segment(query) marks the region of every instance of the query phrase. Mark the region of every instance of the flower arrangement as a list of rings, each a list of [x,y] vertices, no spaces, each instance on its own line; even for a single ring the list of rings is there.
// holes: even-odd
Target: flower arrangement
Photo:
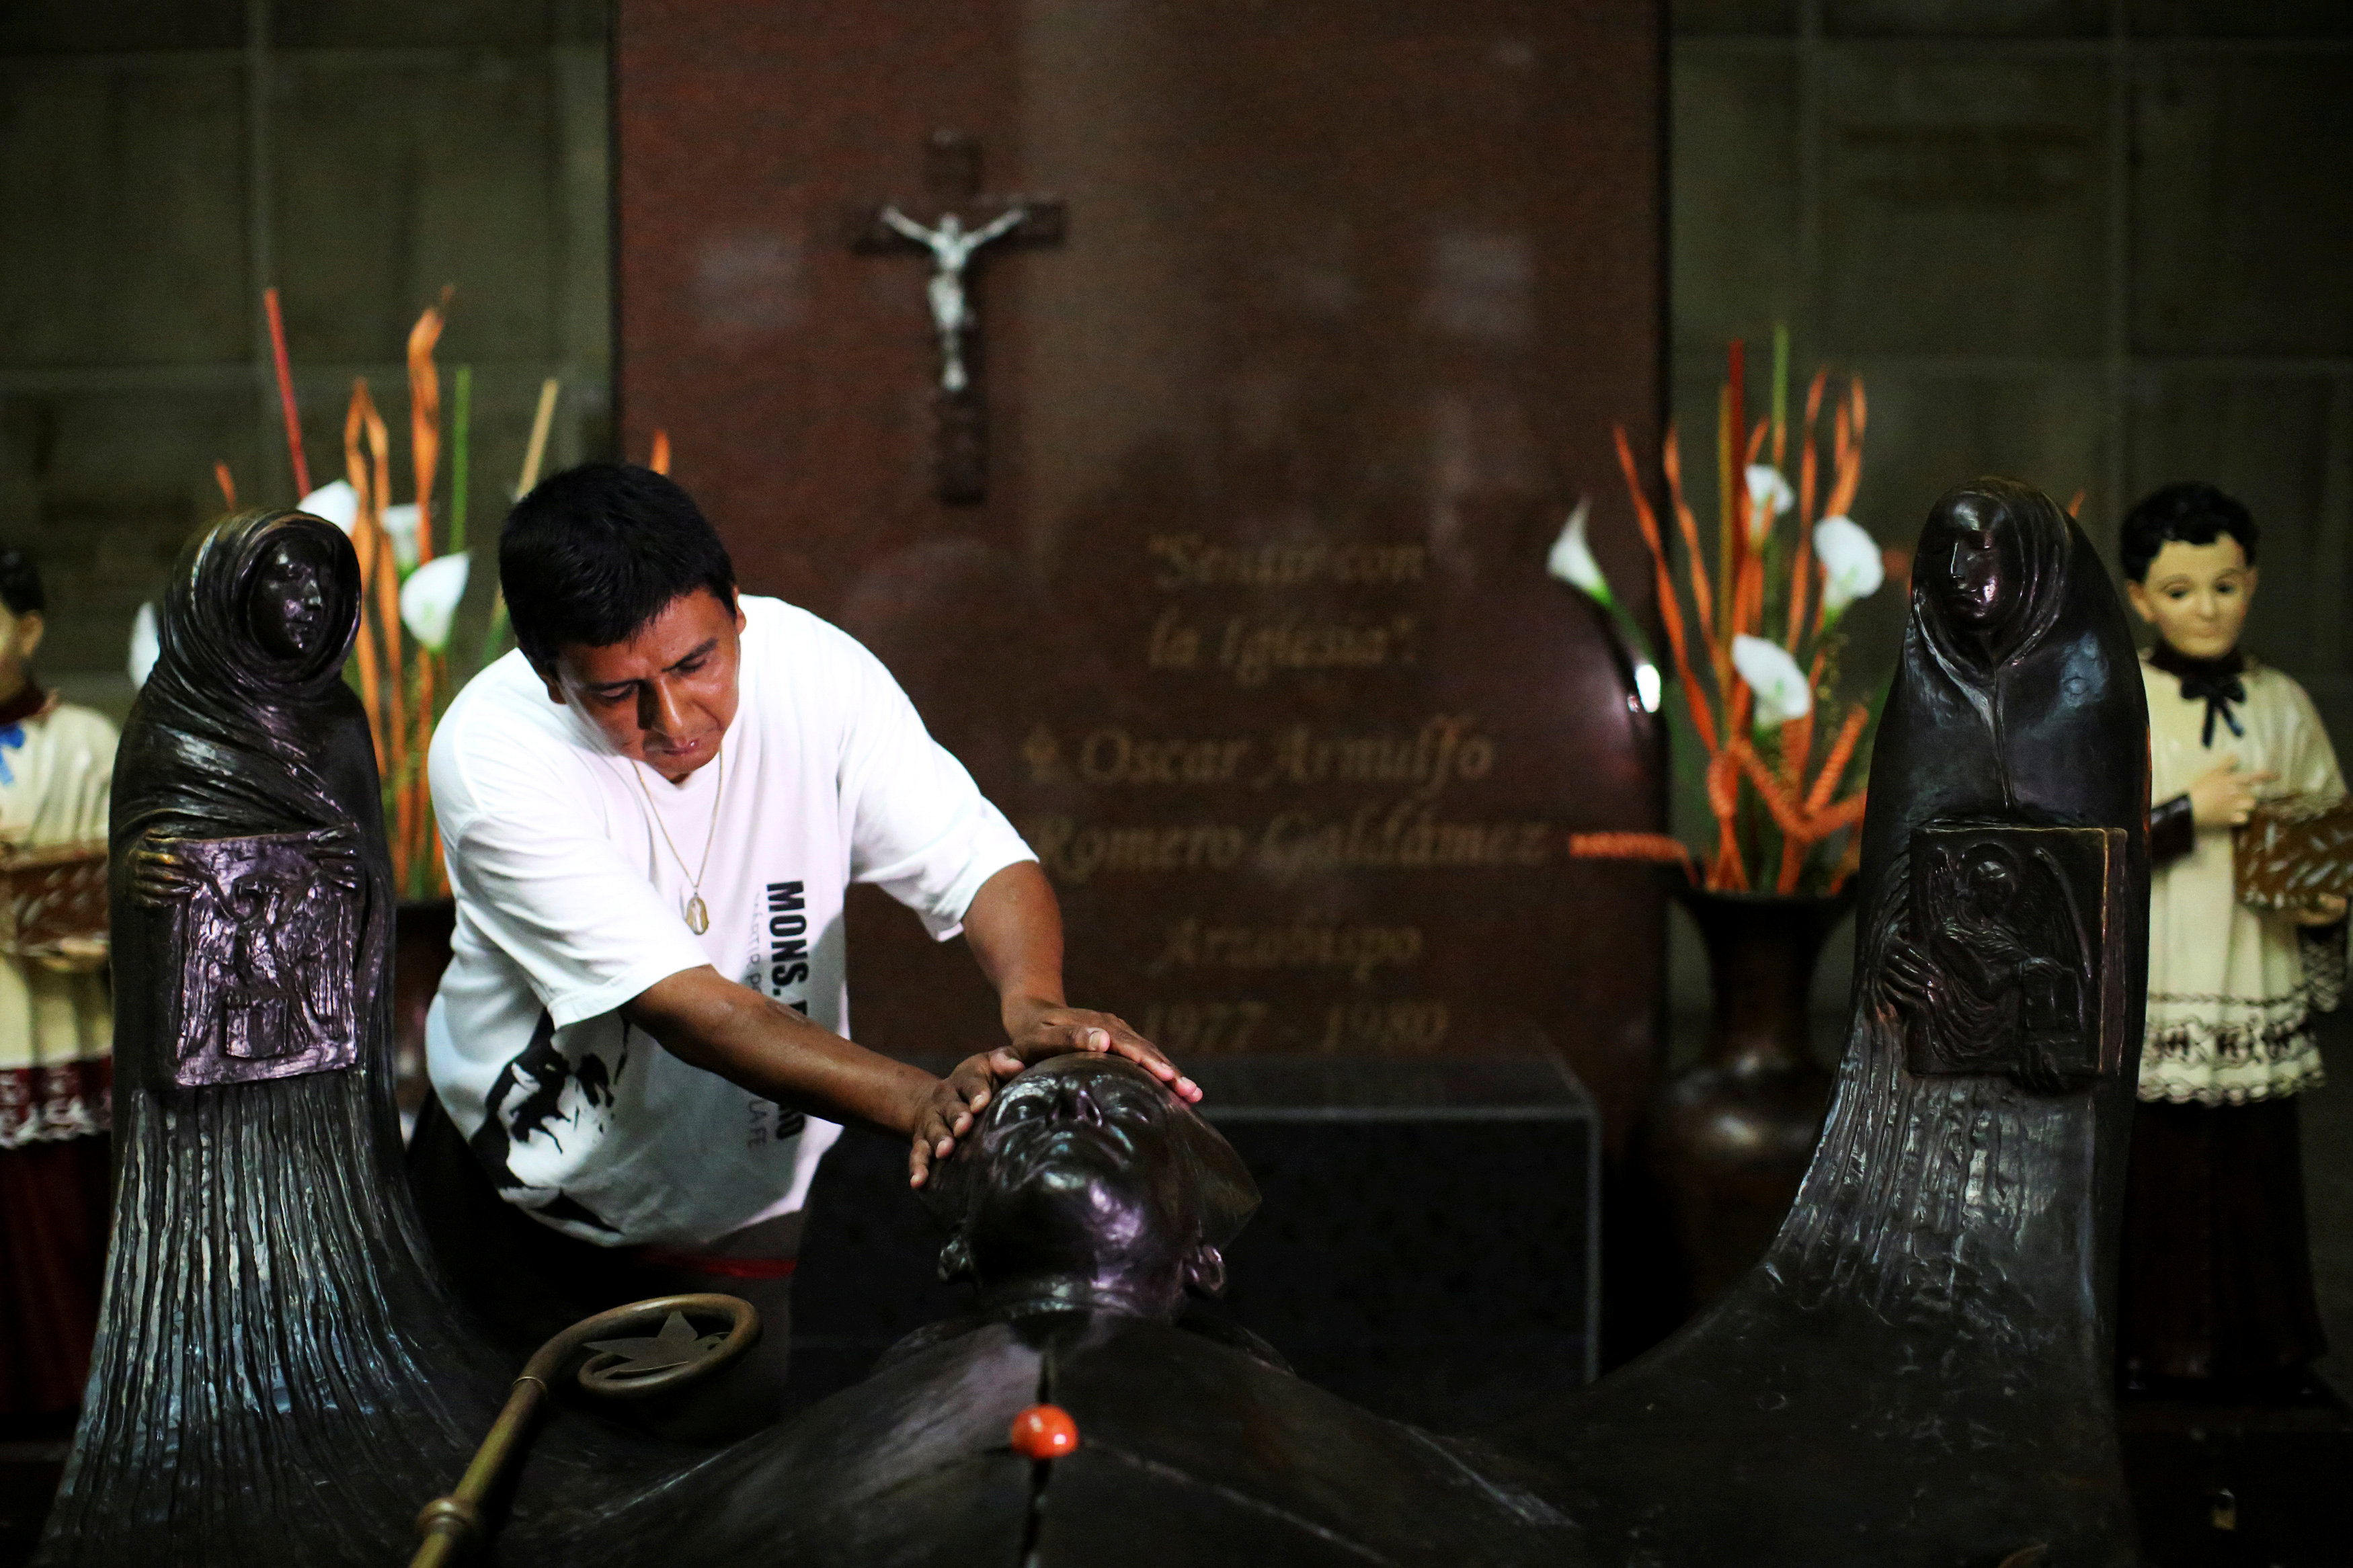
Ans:
[[[1830,399],[1828,465],[1818,449],[1829,375],[1818,370],[1805,397],[1794,487],[1785,474],[1790,437],[1786,329],[1775,332],[1770,413],[1751,426],[1746,418],[1744,344],[1729,344],[1727,380],[1719,392],[1716,437],[1717,534],[1713,582],[1683,480],[1677,433],[1669,426],[1659,462],[1683,550],[1683,592],[1679,592],[1672,552],[1622,425],[1614,429],[1617,454],[1655,572],[1659,608],[1674,676],[1705,762],[1704,788],[1716,838],[1702,858],[1669,834],[1616,832],[1571,835],[1574,857],[1649,860],[1683,866],[1694,884],[1714,890],[1838,891],[1858,864],[1870,703],[1851,702],[1835,727],[1816,722],[1836,683],[1843,613],[1881,586],[1887,573],[1880,546],[1849,515],[1859,488],[1867,405],[1859,378]],[[1549,570],[1592,598],[1635,650],[1637,698],[1647,710],[1659,710],[1661,680],[1641,631],[1611,593],[1584,539],[1588,508],[1581,504],[1553,549]]]
[[[388,847],[397,886],[411,896],[442,895],[448,889],[424,772],[434,724],[450,689],[446,663],[451,626],[470,572],[466,542],[470,374],[461,366],[456,378],[447,551],[436,553],[432,503],[440,450],[439,375],[432,355],[446,321],[440,304],[422,312],[407,342],[413,501],[393,505],[388,431],[364,377],[355,379],[344,422],[345,479],[305,496],[299,505],[349,531],[361,565],[363,615],[352,658],[385,789]]]
[[[344,477],[314,489],[311,485],[277,290],[264,295],[298,509],[334,523],[351,537],[362,573],[362,621],[347,672],[365,710],[382,782],[387,837],[396,886],[407,897],[440,896],[448,889],[425,769],[435,724],[459,684],[450,677],[450,646],[471,572],[467,531],[470,483],[471,370],[459,365],[452,379],[446,536],[437,534],[434,501],[443,447],[441,382],[434,353],[446,322],[450,289],[420,314],[406,341],[411,501],[394,504],[390,431],[364,378],[355,378],[343,422]],[[551,377],[542,386],[515,496],[535,484],[545,452],[560,384]],[[130,662],[133,682],[142,682],[158,649],[153,605],[147,605],[133,621]],[[497,658],[510,640],[503,598],[494,597],[482,634],[477,668]],[[236,485],[227,464],[215,464],[225,505],[237,507]]]

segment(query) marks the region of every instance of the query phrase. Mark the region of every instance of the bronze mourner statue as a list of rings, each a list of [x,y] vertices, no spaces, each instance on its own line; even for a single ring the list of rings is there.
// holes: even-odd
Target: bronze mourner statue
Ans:
[[[866,1382],[723,1451],[669,1446],[598,1420],[543,1364],[517,1398],[549,1405],[510,1480],[434,1504],[427,1524],[501,1563],[1630,1563],[1990,1564],[2040,1546],[2054,1564],[2134,1560],[2107,1385],[2117,1213],[2141,1005],[2147,871],[2142,694],[2118,604],[2086,542],[2045,497],[1992,479],[1948,493],[1923,534],[1905,649],[1873,765],[1854,1015],[1833,1112],[1799,1198],[1766,1260],[1683,1331],[1644,1359],[1506,1431],[1442,1438],[1374,1416],[1292,1376],[1271,1348],[1198,1310],[1258,1194],[1224,1140],[1142,1070],[1106,1057],[1061,1057],[1009,1082],[923,1197],[952,1229],[943,1266],[976,1285],[972,1310],[902,1342]],[[514,1379],[439,1283],[402,1183],[386,1059],[388,887],[366,730],[338,674],[358,614],[350,547],[326,524],[281,513],[226,522],[184,561],[166,609],[163,657],[125,735],[114,810],[122,1164],[106,1320],[78,1444],[44,1550],[47,1563],[386,1563],[406,1553],[418,1507],[452,1489]],[[691,1362],[711,1324],[663,1323],[660,1333],[589,1342],[591,1385]],[[1011,1424],[1039,1405],[1067,1413],[1076,1447],[1018,1453]]]

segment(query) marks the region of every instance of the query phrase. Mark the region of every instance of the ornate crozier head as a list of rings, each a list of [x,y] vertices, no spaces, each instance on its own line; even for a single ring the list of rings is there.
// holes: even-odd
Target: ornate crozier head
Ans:
[[[1135,1065],[1111,1056],[1072,1053],[1033,1066],[1001,1087],[974,1131],[922,1190],[928,1207],[955,1232],[941,1258],[944,1278],[972,1277],[982,1288],[986,1305],[1097,1310],[1170,1320],[1181,1310],[1187,1289],[1214,1296],[1225,1282],[1220,1248],[1237,1235],[1260,1203],[1256,1185],[1232,1147],[1191,1109]]]

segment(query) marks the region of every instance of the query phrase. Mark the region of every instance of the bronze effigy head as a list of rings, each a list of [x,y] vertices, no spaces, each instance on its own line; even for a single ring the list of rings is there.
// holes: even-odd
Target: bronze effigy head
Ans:
[[[1254,1181],[1225,1139],[1149,1074],[1119,1058],[1070,1054],[1029,1068],[1000,1088],[974,1132],[922,1191],[928,1208],[954,1232],[942,1258],[943,1277],[971,1276],[988,1292],[1027,1288],[1067,1294],[1072,1301],[1157,1315],[1176,1310],[1187,1288],[1213,1294],[1224,1284],[1220,1248],[1238,1234],[1261,1201]]]

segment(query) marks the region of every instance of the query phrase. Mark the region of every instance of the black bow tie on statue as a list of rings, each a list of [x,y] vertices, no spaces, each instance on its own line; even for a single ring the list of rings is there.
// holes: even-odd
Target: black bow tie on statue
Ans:
[[[2149,661],[2157,668],[2178,677],[2184,700],[2205,700],[2208,705],[2201,733],[2201,746],[2211,749],[2218,716],[2233,737],[2242,737],[2245,730],[2231,709],[2232,702],[2244,703],[2247,695],[2241,678],[2245,668],[2244,656],[2236,649],[2219,658],[2204,659],[2186,655],[2160,641],[2153,650]]]

